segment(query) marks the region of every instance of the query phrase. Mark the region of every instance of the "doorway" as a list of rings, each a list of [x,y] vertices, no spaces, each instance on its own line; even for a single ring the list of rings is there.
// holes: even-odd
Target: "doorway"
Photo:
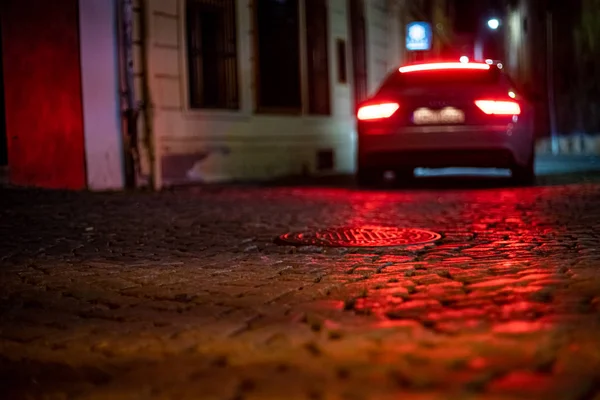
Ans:
[[[353,76],[354,100],[355,105],[366,99],[367,95],[367,65],[366,42],[366,32],[365,13],[364,0],[348,0],[348,5],[350,13],[350,38],[352,53]]]

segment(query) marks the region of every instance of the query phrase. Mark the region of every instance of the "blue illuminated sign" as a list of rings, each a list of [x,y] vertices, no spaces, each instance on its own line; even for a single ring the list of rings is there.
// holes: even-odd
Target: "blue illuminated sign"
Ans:
[[[422,51],[431,49],[432,39],[432,34],[431,25],[426,22],[413,22],[407,25],[406,38],[406,49],[410,51],[414,51],[418,50]]]

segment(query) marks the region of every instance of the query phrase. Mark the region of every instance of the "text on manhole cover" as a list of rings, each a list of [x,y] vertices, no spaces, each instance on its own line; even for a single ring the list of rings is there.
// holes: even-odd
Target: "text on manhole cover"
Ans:
[[[289,233],[282,235],[278,238],[280,243],[298,246],[352,247],[369,247],[402,246],[422,244],[434,242],[440,239],[441,235],[435,232],[413,228],[384,227],[378,226],[364,226],[366,227],[348,228],[334,228],[316,231],[317,232],[301,232]]]

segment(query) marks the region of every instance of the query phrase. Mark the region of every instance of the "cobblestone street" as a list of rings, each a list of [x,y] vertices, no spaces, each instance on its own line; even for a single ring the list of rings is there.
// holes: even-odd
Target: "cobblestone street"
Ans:
[[[600,390],[600,179],[547,179],[533,188],[481,187],[389,189],[362,191],[349,187],[194,187],[159,193],[70,193],[0,188],[0,397],[4,399],[443,399],[513,398],[599,400]],[[273,239],[286,232],[366,225],[411,227],[435,231],[443,236],[437,243],[407,247],[360,249],[280,246]]]

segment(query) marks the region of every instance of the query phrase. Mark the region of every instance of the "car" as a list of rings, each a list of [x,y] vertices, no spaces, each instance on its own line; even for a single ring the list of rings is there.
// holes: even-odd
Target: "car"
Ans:
[[[526,185],[534,183],[535,139],[533,106],[517,88],[510,77],[498,65],[478,62],[451,62],[411,63],[391,72],[374,95],[359,104],[356,111],[357,145],[357,163],[356,178],[360,186],[370,186],[379,182],[385,172],[393,171],[398,181],[413,179],[415,168],[477,167],[510,169],[512,178],[515,183]]]

